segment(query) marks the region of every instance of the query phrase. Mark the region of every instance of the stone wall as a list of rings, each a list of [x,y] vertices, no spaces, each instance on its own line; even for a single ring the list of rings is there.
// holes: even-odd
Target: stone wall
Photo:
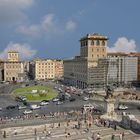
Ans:
[[[134,115],[132,115],[124,114],[122,117],[121,125],[125,128],[128,129],[136,130],[140,131],[140,120],[136,119]]]

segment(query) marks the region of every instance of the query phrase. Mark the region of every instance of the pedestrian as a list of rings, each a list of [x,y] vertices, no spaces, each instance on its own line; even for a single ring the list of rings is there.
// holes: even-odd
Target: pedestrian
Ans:
[[[17,130],[15,128],[14,133],[14,135],[17,135]]]
[[[104,128],[106,125],[106,121],[104,121]]]
[[[67,135],[69,137],[72,135],[68,132]]]
[[[100,140],[101,138],[100,133],[97,133],[96,140]]]
[[[124,135],[125,135],[123,131],[122,136],[122,140],[124,140]]]
[[[115,138],[114,134],[112,134],[111,140],[114,140]]]
[[[92,140],[95,140],[95,133],[93,131],[92,136]]]
[[[91,123],[89,123],[89,128],[91,128]]]
[[[115,123],[114,128],[115,132],[117,129],[117,125]]]
[[[65,126],[65,135],[67,132],[67,128]]]
[[[6,131],[4,131],[3,136],[3,138],[6,138]]]
[[[60,127],[60,121],[58,124],[58,127]]]
[[[120,134],[119,137],[120,135],[120,140],[122,140],[122,133],[120,133]]]
[[[37,129],[35,127],[34,131],[35,137],[37,134]]]

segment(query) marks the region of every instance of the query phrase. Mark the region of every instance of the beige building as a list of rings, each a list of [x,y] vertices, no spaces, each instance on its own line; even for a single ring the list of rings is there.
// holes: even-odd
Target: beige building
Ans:
[[[63,76],[64,72],[63,65],[63,61],[61,60],[56,60],[55,63],[55,78],[57,79],[61,79]]]
[[[24,65],[22,61],[19,61],[19,53],[15,51],[12,51],[8,52],[8,60],[6,61],[4,61],[4,81],[17,82],[22,82],[24,79]]]
[[[19,53],[16,51],[9,51],[8,54],[8,61],[14,62],[18,62],[19,60]]]
[[[35,68],[34,66],[35,72],[35,78],[36,80],[47,79],[52,79],[59,78],[63,76],[63,61],[58,60],[54,60],[46,59],[48,60],[37,59],[39,60],[35,60]]]
[[[87,36],[80,39],[80,56],[77,56],[73,59],[68,60],[64,60],[64,79],[65,83],[76,86],[82,88],[92,87],[95,83],[96,81],[96,84],[104,81],[104,68],[99,68],[98,65],[98,59],[102,58],[106,58],[107,54],[106,49],[108,37],[98,34],[94,33],[96,34],[88,34]],[[96,74],[98,71],[99,75]]]

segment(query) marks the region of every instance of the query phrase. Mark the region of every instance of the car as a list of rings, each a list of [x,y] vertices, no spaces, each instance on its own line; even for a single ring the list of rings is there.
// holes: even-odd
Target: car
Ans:
[[[0,111],[2,111],[2,108],[0,106]]]
[[[58,98],[55,98],[51,101],[56,102],[60,101],[59,100]]]
[[[5,108],[9,110],[11,109],[15,109],[19,107],[16,105],[10,105]]]
[[[59,101],[65,101],[65,95],[64,94],[59,97]]]
[[[16,101],[23,102],[27,100],[26,96],[16,96],[15,99]]]
[[[56,105],[60,105],[64,103],[62,101],[58,101],[56,104]]]
[[[45,105],[48,105],[49,103],[49,101],[45,100],[47,101],[43,100],[45,101],[41,101],[40,104],[41,106]]]
[[[23,100],[18,96],[17,97],[16,95],[15,100],[20,102],[21,101]]]
[[[79,94],[78,92],[77,96],[81,96],[80,92]]]
[[[70,100],[68,101],[72,102],[76,100],[76,99],[72,97],[68,99]]]
[[[124,110],[128,109],[128,107],[122,104],[121,103],[118,107],[119,110]]]
[[[18,110],[25,109],[28,107],[26,106],[18,106]]]
[[[32,110],[26,110],[22,113],[25,115],[27,114],[31,114],[32,112]]]
[[[90,99],[88,97],[84,97],[83,99],[84,101],[88,101]]]
[[[42,107],[40,105],[34,104],[32,105],[30,105],[31,110],[40,109]]]

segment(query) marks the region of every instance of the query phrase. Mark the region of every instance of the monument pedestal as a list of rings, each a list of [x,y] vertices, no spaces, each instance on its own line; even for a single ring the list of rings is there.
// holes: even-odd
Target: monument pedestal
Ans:
[[[109,98],[104,100],[105,104],[105,108],[106,112],[105,114],[101,116],[101,118],[109,120],[117,120],[117,115],[114,110],[115,109],[114,106],[116,100],[113,98]]]

